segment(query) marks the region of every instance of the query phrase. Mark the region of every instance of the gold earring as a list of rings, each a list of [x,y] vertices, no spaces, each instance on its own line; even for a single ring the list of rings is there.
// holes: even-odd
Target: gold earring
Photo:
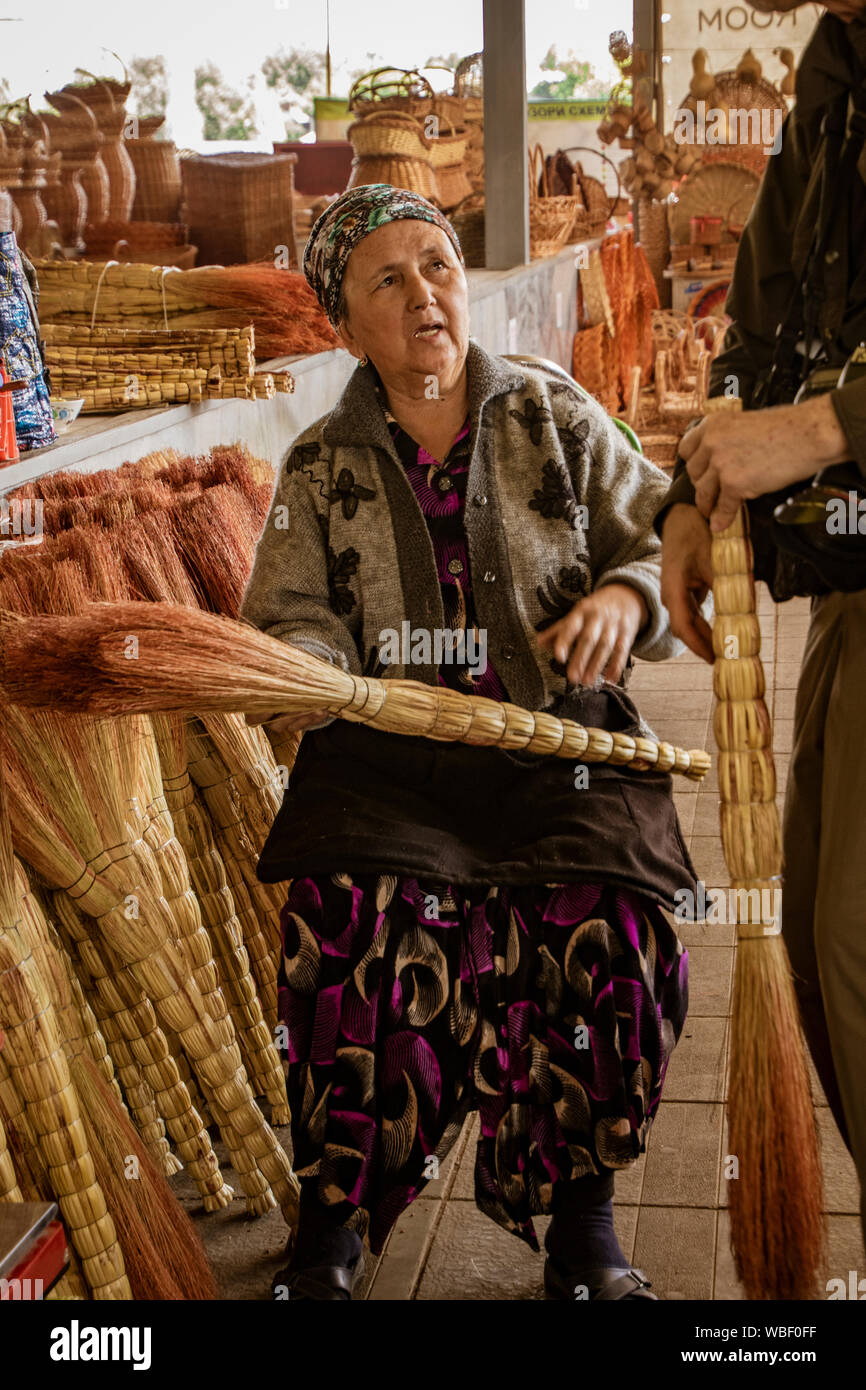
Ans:
[[[365,353],[358,360],[359,366],[363,367],[368,364],[368,359]]]

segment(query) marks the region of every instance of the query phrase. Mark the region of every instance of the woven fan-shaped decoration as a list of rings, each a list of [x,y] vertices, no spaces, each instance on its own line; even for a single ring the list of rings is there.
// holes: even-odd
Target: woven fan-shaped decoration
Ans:
[[[685,142],[700,155],[702,162],[709,164],[723,162],[740,164],[761,176],[769,156],[767,150],[773,145],[774,137],[788,111],[788,102],[780,89],[763,77],[750,81],[731,70],[715,74],[715,86],[705,100],[707,120],[712,108],[751,113],[748,117],[746,133],[740,126],[738,134],[747,133],[747,138],[724,144]],[[696,110],[696,98],[690,94],[680,103],[680,109]],[[765,113],[780,113],[767,117]]]
[[[734,163],[721,162],[703,166],[680,183],[676,201],[669,205],[668,214],[669,226],[674,243],[681,244],[690,241],[690,218],[697,216],[720,216],[723,220],[723,240],[733,240],[729,225],[742,227],[747,220],[760,184],[759,176],[751,170]]]

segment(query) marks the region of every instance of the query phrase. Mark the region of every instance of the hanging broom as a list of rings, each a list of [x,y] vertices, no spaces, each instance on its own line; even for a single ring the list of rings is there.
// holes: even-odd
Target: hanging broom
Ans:
[[[787,954],[777,917],[782,861],[770,717],[763,697],[765,691],[747,514],[743,507],[736,521],[713,539],[714,651],[715,732],[718,745],[722,841],[735,899],[738,924],[728,1114],[731,1153],[739,1159],[738,1179],[729,1183],[733,1257],[748,1299],[807,1299],[813,1297],[823,1247],[822,1182],[818,1141],[799,1014]]]
[[[505,703],[414,682],[357,677],[243,623],[166,604],[95,604],[84,614],[67,618],[22,617],[8,612],[0,613],[0,687],[10,702],[103,714],[151,711],[245,711],[253,714],[323,710],[391,732],[602,762],[680,772],[692,780],[702,780],[709,768],[709,755],[702,750],[687,751],[662,742],[591,728]]]

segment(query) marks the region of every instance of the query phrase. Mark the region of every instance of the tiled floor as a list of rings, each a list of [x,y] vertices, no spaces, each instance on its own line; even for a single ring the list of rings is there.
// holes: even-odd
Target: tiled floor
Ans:
[[[725,1101],[735,927],[695,925],[680,931],[690,955],[690,1014],[669,1070],[665,1092],[644,1157],[617,1179],[616,1226],[625,1253],[648,1273],[662,1299],[736,1299],[742,1297],[730,1255],[723,1157],[725,1153]],[[359,1296],[377,1300],[514,1300],[542,1298],[542,1257],[484,1217],[474,1206],[472,1176],[475,1136],[470,1120],[427,1197],[417,1200],[395,1227],[381,1260],[371,1263]],[[630,688],[650,725],[671,742],[713,749],[711,669],[688,653],[670,664],[639,663]],[[798,599],[776,609],[763,589],[759,605],[770,711],[774,715],[777,774],[783,792],[791,742],[794,694],[808,619],[808,602]],[[848,1278],[848,1270],[866,1271],[858,1214],[858,1191],[855,1171],[814,1078],[822,1140],[829,1235],[828,1277]],[[699,787],[681,781],[676,794],[682,825],[698,873],[708,887],[728,885],[718,830],[718,784],[713,771]],[[536,1224],[540,1236],[547,1223],[540,1218]]]

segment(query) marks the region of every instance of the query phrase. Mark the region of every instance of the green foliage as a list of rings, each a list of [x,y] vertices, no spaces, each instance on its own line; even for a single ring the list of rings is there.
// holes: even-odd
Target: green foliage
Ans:
[[[195,68],[195,85],[196,103],[204,119],[204,139],[209,140],[249,140],[257,135],[254,106],[249,96],[235,90],[228,85],[218,67],[211,62]]]
[[[165,115],[168,107],[168,76],[164,57],[155,55],[150,57],[135,57],[127,64],[128,74],[132,84],[131,91],[131,98],[137,113],[140,117]]]
[[[286,52],[282,50],[263,59],[261,69],[267,86],[278,93],[280,108],[285,116],[285,133],[288,138],[297,138],[312,126],[314,96],[324,94],[326,87],[326,68],[324,55],[314,51],[293,48]]]
[[[529,94],[531,98],[553,100],[607,99],[610,91],[610,84],[597,76],[591,64],[576,57],[571,49],[566,57],[559,57],[553,44],[540,64],[542,70],[561,73],[562,77],[554,81],[539,81]]]

